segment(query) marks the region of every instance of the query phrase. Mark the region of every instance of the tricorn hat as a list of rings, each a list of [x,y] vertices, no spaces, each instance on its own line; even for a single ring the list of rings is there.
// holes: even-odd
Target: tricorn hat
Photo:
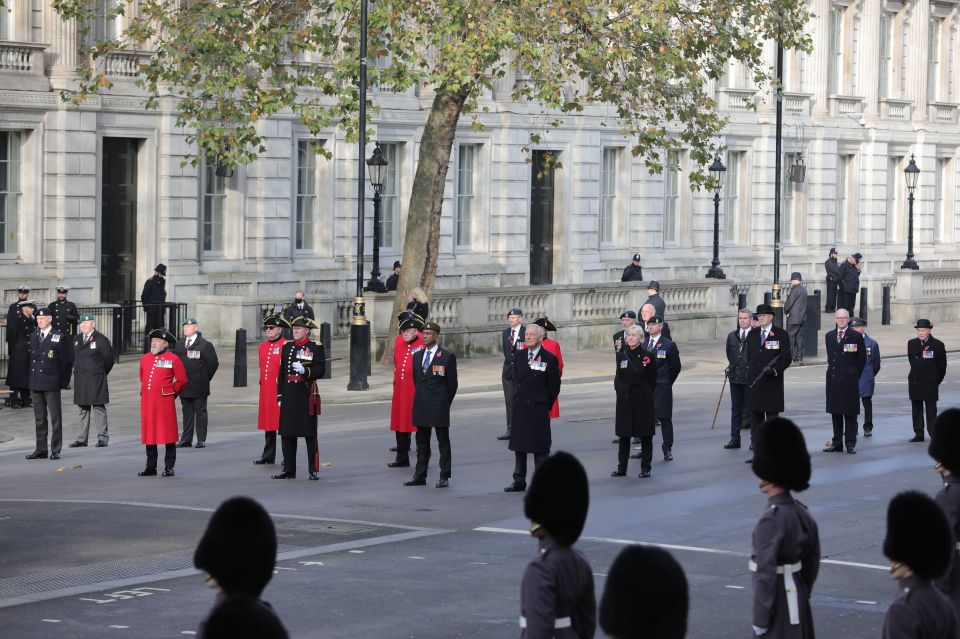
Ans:
[[[599,624],[607,635],[618,638],[647,637],[662,639],[682,639],[686,635],[689,604],[688,584],[682,568],[669,552],[659,548],[634,545],[622,550],[608,571],[606,582],[599,609]]]
[[[270,315],[264,318],[262,324],[264,328],[273,326],[280,327],[288,327],[290,326],[289,322],[281,315],[275,314],[274,315]]]
[[[315,329],[319,328],[315,321],[309,317],[303,316],[299,316],[290,321],[289,324],[292,327],[305,327],[309,329]]]
[[[917,319],[914,328],[925,328],[932,329],[933,325],[929,319]]]
[[[752,464],[752,470],[757,477],[793,491],[802,491],[809,487],[811,475],[811,460],[802,431],[791,421],[784,418],[772,418],[763,423],[758,429],[754,442],[754,454]]]
[[[246,594],[259,597],[273,575],[277,551],[277,541],[274,525],[270,517],[259,503],[248,497],[234,497],[223,502],[213,514],[194,554],[194,565],[212,576],[227,595]]]
[[[866,327],[868,325],[867,321],[859,317],[854,317],[850,319],[848,326],[855,327],[862,326]]]
[[[162,339],[166,341],[170,344],[174,344],[177,342],[177,338],[169,331],[165,328],[159,328],[152,330],[149,334],[150,339],[157,338]]]
[[[165,275],[167,271],[167,268],[165,264],[161,263],[160,263],[155,266],[154,271],[154,272],[158,272]]]
[[[960,473],[960,408],[950,408],[940,413],[936,420],[928,451],[931,458],[940,463],[952,473]]]
[[[575,456],[559,450],[536,468],[528,491],[524,500],[524,513],[527,518],[538,524],[553,536],[557,542],[565,546],[572,546],[580,536],[586,520],[589,503],[589,490],[586,472]]]
[[[940,506],[930,497],[917,491],[906,491],[898,494],[890,502],[887,513],[887,531],[883,547],[884,554],[892,560],[905,564],[918,576],[924,579],[935,579],[941,576],[949,567],[954,550],[954,542],[946,516]]]
[[[544,315],[535,320],[534,324],[542,327],[548,331],[557,331],[557,327]]]
[[[400,331],[405,330],[410,328],[414,328],[418,330],[422,330],[424,325],[424,320],[417,314],[410,310],[405,310],[397,316]]]
[[[761,315],[759,314],[764,314],[775,315],[773,308],[768,304],[759,304],[756,309],[756,314]]]

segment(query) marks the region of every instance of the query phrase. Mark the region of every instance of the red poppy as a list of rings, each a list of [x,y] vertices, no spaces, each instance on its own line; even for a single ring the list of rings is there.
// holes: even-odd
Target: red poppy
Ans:
[[[644,366],[646,366],[650,364],[651,362],[651,358],[648,356],[644,356],[642,360]]]

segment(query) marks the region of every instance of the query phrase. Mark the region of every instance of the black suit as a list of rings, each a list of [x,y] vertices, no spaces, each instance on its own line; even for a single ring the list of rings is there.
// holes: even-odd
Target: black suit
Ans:
[[[516,384],[513,413],[513,427],[508,448],[515,452],[514,483],[526,484],[527,453],[534,453],[535,466],[540,464],[549,454],[552,444],[549,412],[560,391],[561,381],[558,359],[541,345],[534,356],[528,351],[514,358],[514,380]]]
[[[36,330],[36,320],[23,314],[21,309],[17,303],[12,303],[7,313],[6,338],[8,349],[8,363],[6,381],[12,392],[11,405],[15,408],[18,403],[24,407],[29,407],[31,403],[29,385],[30,363],[30,334]]]
[[[503,330],[501,335],[502,351],[504,358],[501,377],[505,403],[507,424],[506,436],[508,437],[511,429],[514,393],[513,368],[514,353],[524,350],[525,326],[521,323],[518,327],[518,336],[515,344],[511,339],[513,329],[509,326]]]
[[[747,373],[748,397],[751,407],[752,435],[756,428],[767,419],[778,416],[784,409],[784,371],[793,363],[788,332],[781,327],[770,324],[766,341],[762,340],[763,330],[759,327],[752,329],[747,338],[747,352],[748,366]]]
[[[913,428],[916,435],[923,436],[925,412],[927,430],[932,436],[937,414],[938,388],[945,377],[947,365],[946,351],[943,342],[930,335],[924,343],[919,338],[909,339],[907,353],[910,370],[908,376],[909,397],[912,404],[912,416]]]
[[[150,341],[149,334],[152,330],[164,326],[164,304],[166,299],[165,278],[159,275],[155,274],[145,282],[140,298],[146,315],[146,321],[144,329],[145,341],[145,352],[149,352]]]
[[[415,389],[412,422],[416,426],[417,462],[413,479],[426,479],[431,453],[431,432],[436,429],[440,458],[440,479],[447,479],[451,477],[452,458],[449,435],[450,419],[450,407],[458,389],[456,357],[452,352],[437,344],[424,370],[424,358],[430,349],[426,347],[414,354],[412,364]]]
[[[187,374],[187,383],[180,394],[183,416],[183,427],[180,439],[181,444],[191,444],[196,429],[197,442],[205,442],[207,435],[208,414],[207,409],[207,399],[210,393],[210,383],[220,365],[214,346],[197,332],[189,349],[186,346],[186,337],[176,343],[171,351],[181,359]]]

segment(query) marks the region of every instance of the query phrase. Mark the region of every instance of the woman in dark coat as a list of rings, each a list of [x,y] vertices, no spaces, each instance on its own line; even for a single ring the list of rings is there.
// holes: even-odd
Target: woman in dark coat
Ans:
[[[614,384],[617,396],[616,405],[615,433],[619,438],[618,467],[610,476],[617,477],[625,476],[629,457],[631,438],[639,436],[641,443],[641,478],[650,477],[652,456],[652,440],[655,429],[655,416],[653,394],[656,383],[656,367],[651,354],[643,349],[643,329],[638,324],[627,328],[625,346],[616,353],[616,368]]]

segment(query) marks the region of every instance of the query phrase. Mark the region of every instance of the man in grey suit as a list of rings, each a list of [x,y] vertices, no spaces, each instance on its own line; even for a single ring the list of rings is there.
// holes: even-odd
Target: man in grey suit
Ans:
[[[786,316],[786,327],[793,349],[793,363],[802,363],[803,355],[803,327],[805,323],[808,292],[802,282],[801,272],[792,272],[790,281],[791,286],[788,296],[783,308]]]

